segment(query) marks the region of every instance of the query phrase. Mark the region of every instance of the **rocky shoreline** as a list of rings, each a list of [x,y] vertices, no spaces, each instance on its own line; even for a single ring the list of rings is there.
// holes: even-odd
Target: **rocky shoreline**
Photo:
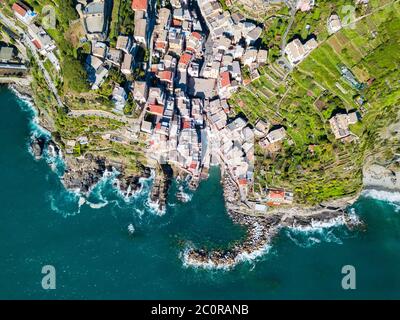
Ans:
[[[274,236],[284,227],[304,229],[318,227],[326,227],[341,224],[353,228],[361,223],[357,220],[352,219],[346,211],[347,207],[357,199],[359,195],[324,203],[312,208],[283,208],[274,210],[265,216],[255,216],[243,213],[238,205],[240,198],[233,181],[224,172],[222,181],[227,212],[234,223],[244,226],[247,230],[245,240],[226,250],[215,250],[209,251],[205,249],[189,248],[182,254],[185,265],[207,268],[231,268],[244,259],[255,258],[268,250]],[[66,167],[65,172],[61,179],[66,189],[78,191],[84,195],[88,195],[96,184],[107,174],[118,171],[116,186],[120,189],[123,196],[129,197],[141,190],[140,178],[149,178],[152,170],[144,166],[140,175],[125,175],[123,166],[109,162],[106,158],[93,155],[89,153],[82,157],[63,156]],[[150,202],[157,212],[165,212],[169,187],[174,176],[173,168],[163,164],[157,171],[150,195]],[[387,190],[396,191],[400,190],[400,174],[382,166],[379,168],[375,167],[364,174],[364,185],[368,188],[383,188]],[[45,141],[40,138],[34,138],[31,145],[33,154],[36,159],[40,159],[46,149],[50,148],[57,153],[62,151],[53,140]],[[20,94],[21,98],[25,99],[33,103],[32,93],[29,88],[14,84],[10,87]],[[42,119],[43,115],[38,110],[39,124],[50,132],[52,128],[46,126],[47,121]]]
[[[66,189],[76,191],[84,195],[88,195],[93,188],[106,174],[111,173],[116,169],[119,173],[116,177],[117,181],[116,185],[124,197],[130,197],[140,190],[142,186],[140,182],[140,178],[149,178],[151,175],[151,169],[143,166],[140,175],[125,175],[124,167],[115,163],[109,163],[106,158],[95,156],[89,153],[82,157],[77,158],[72,156],[65,155],[62,150],[54,140],[39,136],[40,137],[32,137],[30,147],[33,155],[36,160],[40,160],[46,151],[53,156],[55,156],[61,153],[65,164],[65,171],[61,179]],[[8,87],[17,94],[19,98],[28,102],[34,107],[38,114],[38,124],[51,134],[54,130],[53,126],[49,125],[50,120],[45,120],[46,116],[35,106],[33,93],[30,86],[23,84],[13,82],[8,84]]]
[[[229,249],[223,250],[213,250],[209,251],[205,249],[189,248],[183,254],[184,265],[204,268],[227,269],[233,267],[244,259],[253,259],[261,255],[270,247],[273,238],[284,227],[290,228],[303,229],[326,227],[337,225],[346,225],[349,229],[361,225],[360,221],[351,217],[346,211],[346,207],[354,201],[356,197],[346,198],[322,205],[310,208],[284,208],[276,210],[265,216],[254,216],[245,214],[236,209],[238,201],[237,195],[228,176],[224,176],[223,180],[224,188],[224,193],[227,205],[227,211],[233,222],[246,227],[247,231],[245,240]]]
[[[350,228],[353,228],[360,225],[360,221],[352,219],[341,207],[336,210],[328,209],[320,209],[315,211],[311,214],[301,211],[297,214],[276,214],[264,217],[259,217],[244,215],[238,212],[228,212],[234,222],[247,228],[247,232],[245,241],[226,250],[219,250],[209,251],[205,249],[201,249],[189,248],[184,254],[183,258],[185,265],[206,268],[225,269],[233,267],[244,259],[253,259],[263,254],[270,246],[273,238],[283,227],[300,229],[319,228],[324,228],[336,225],[345,225]]]
[[[75,190],[84,195],[89,195],[94,186],[95,186],[106,176],[116,173],[114,186],[118,188],[124,198],[129,198],[142,189],[141,178],[151,178],[151,170],[148,168],[143,166],[140,175],[126,175],[125,172],[124,167],[115,163],[111,163],[104,157],[95,156],[89,152],[85,156],[76,158],[69,156],[65,158],[66,169],[64,174],[61,179],[66,189]]]

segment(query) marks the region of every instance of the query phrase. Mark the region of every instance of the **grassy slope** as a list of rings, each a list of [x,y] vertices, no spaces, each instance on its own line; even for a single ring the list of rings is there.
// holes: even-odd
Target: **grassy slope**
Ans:
[[[393,118],[395,105],[399,103],[399,86],[400,36],[398,31],[400,27],[400,5],[396,3],[361,20],[354,29],[344,29],[320,45],[299,67],[290,77],[287,94],[283,94],[286,90],[281,85],[276,85],[265,74],[247,88],[240,91],[230,102],[242,111],[253,121],[260,117],[266,118],[277,124],[286,125],[292,144],[285,142],[283,151],[273,159],[266,155],[259,147],[256,151],[257,155],[256,178],[259,186],[270,185],[292,188],[296,194],[296,200],[301,203],[316,203],[324,200],[355,193],[360,190],[362,183],[361,169],[365,154],[382,141],[376,141],[378,130]],[[336,142],[332,135],[327,121],[331,116],[332,111],[338,108],[351,110],[357,108],[353,97],[358,93],[342,80],[336,66],[340,62],[347,64],[359,78],[367,79],[371,77],[376,78],[372,86],[364,93],[368,101],[366,107],[367,111],[361,123],[352,128],[361,136],[358,144],[345,144]],[[317,109],[314,103],[319,99],[326,103],[325,111]],[[375,0],[371,4],[376,7],[388,2]],[[308,151],[308,145],[316,145],[314,155]],[[344,93],[338,88],[337,83],[347,92]],[[373,31],[378,32],[376,37],[371,36]]]

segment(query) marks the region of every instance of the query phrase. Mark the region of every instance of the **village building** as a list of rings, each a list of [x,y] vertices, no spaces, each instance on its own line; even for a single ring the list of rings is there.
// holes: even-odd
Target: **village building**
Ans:
[[[106,56],[106,60],[115,66],[119,68],[121,67],[122,58],[123,54],[122,51],[114,48],[110,48]]]
[[[257,58],[256,60],[258,65],[263,65],[267,63],[268,57],[268,51],[266,50],[259,50],[257,54]]]
[[[118,36],[116,45],[116,49],[121,50],[126,53],[130,53],[132,46],[132,42],[130,37],[126,36]]]
[[[267,205],[271,207],[285,205],[289,205],[293,203],[293,193],[289,191],[287,191],[283,189],[271,189],[273,188],[265,190],[267,195],[265,200],[267,203]]]
[[[113,111],[122,114],[124,113],[124,108],[126,104],[128,97],[126,92],[124,88],[118,85],[117,84],[114,88],[112,95],[112,102],[114,103],[114,107]]]
[[[289,61],[293,66],[297,64],[303,60],[311,51],[315,49],[318,45],[317,41],[313,38],[309,40],[303,45],[302,42],[298,39],[296,39],[289,43],[288,44],[285,49],[285,52],[287,56]]]
[[[135,20],[134,37],[135,41],[143,45],[146,45],[147,25],[147,21],[144,17],[144,12],[142,11],[136,11],[135,14]]]
[[[352,134],[349,128],[349,126],[358,122],[358,116],[357,112],[353,112],[349,114],[338,114],[331,118],[329,121],[332,131],[334,134],[336,139],[340,140],[348,137]]]
[[[335,14],[334,14],[330,16],[327,23],[328,27],[328,32],[329,34],[333,34],[340,30],[342,27],[342,25],[339,16]]]
[[[25,4],[21,2],[16,2],[12,5],[12,9],[16,18],[20,21],[27,25],[31,24],[37,15],[32,9]]]
[[[143,104],[147,101],[148,97],[148,87],[146,82],[144,81],[136,81],[134,84],[133,96],[134,100],[138,102]]]
[[[123,61],[121,65],[121,72],[126,75],[130,75],[132,74],[133,56],[132,54],[126,53],[125,52],[123,59]]]
[[[267,135],[271,125],[270,124],[270,123],[264,120],[260,119],[255,123],[254,132],[255,136],[256,136],[259,138],[265,137]]]
[[[32,24],[28,26],[28,33],[31,40],[41,55],[45,56],[50,52],[56,49],[56,46],[54,41],[46,32],[42,27],[36,25],[36,24]]]
[[[94,0],[90,3],[82,2],[83,3],[78,2],[77,7],[76,7],[81,19],[83,27],[86,33],[86,37],[90,40],[104,41],[107,37],[108,29],[108,24],[109,6],[107,0]]]
[[[279,142],[285,139],[286,137],[286,132],[285,128],[281,127],[281,128],[270,131],[266,137],[271,144]]]
[[[102,59],[105,59],[106,56],[108,51],[108,47],[106,43],[98,41],[93,41],[92,44],[92,55]]]
[[[302,12],[306,12],[312,10],[312,9],[315,5],[315,0],[299,0],[297,3],[297,10],[301,10]]]
[[[14,48],[16,47],[8,46],[1,46],[0,49],[0,62],[4,63],[11,62],[15,61],[17,59],[15,59],[17,55],[17,50]]]
[[[256,49],[250,48],[248,49],[247,49],[245,53],[242,57],[242,64],[245,65],[250,66],[256,61],[258,52]]]

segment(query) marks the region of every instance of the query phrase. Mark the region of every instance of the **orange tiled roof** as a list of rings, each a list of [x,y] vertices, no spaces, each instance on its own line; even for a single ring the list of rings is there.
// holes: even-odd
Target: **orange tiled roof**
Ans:
[[[267,205],[271,207],[272,206],[280,206],[281,204],[282,203],[274,202],[267,202]]]
[[[197,167],[197,162],[193,161],[190,165],[190,169],[196,169]]]
[[[221,80],[220,79],[221,83],[221,87],[225,87],[230,86],[231,82],[230,81],[230,76],[228,71],[226,71],[220,74]]]
[[[284,197],[284,191],[274,190],[270,190],[269,193],[269,198],[274,199],[283,199]]]
[[[172,23],[174,27],[178,27],[182,25],[182,21],[177,19],[173,19]]]
[[[191,127],[191,121],[189,120],[185,120],[183,123],[183,129],[190,129]]]
[[[37,41],[36,39],[32,41],[35,46],[37,49],[41,49],[41,46],[38,40]]]
[[[158,77],[159,75],[160,80],[169,81],[171,82],[173,76],[171,71],[160,71]]]
[[[164,107],[162,105],[150,104],[148,108],[148,111],[151,113],[159,115],[163,115]]]
[[[156,44],[156,49],[165,49],[166,45],[166,43],[164,42],[157,41]]]
[[[179,64],[184,64],[186,66],[188,65],[192,57],[192,55],[188,53],[185,53],[180,57]]]
[[[198,40],[201,40],[202,38],[201,34],[197,32],[192,32],[191,35]]]
[[[147,0],[132,0],[132,4],[131,6],[133,10],[141,10],[146,11],[147,9]]]
[[[12,5],[12,9],[18,13],[19,15],[24,16],[25,16],[27,12],[22,6],[17,3],[15,3]]]

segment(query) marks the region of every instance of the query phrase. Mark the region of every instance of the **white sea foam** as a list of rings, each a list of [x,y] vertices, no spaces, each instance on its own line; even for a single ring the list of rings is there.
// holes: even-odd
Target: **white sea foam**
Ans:
[[[249,252],[241,252],[235,259],[236,264],[243,262],[249,262],[253,261],[262,256],[269,253],[272,247],[270,244],[266,243],[264,246],[259,249]]]
[[[160,206],[158,201],[153,202],[150,198],[149,196],[145,203],[146,208],[151,212],[159,216],[162,216],[166,214],[166,208],[160,209]]]
[[[210,259],[206,261],[198,261],[198,260],[189,258],[189,252],[194,247],[188,244],[185,250],[181,253],[181,258],[185,267],[192,267],[213,270],[229,270],[241,263],[248,262],[253,262],[257,259],[269,253],[272,247],[270,241],[272,236],[275,232],[274,230],[270,230],[270,234],[269,238],[264,240],[265,242],[260,247],[260,242],[255,249],[249,251],[243,248],[235,257],[233,261],[224,262],[216,263]],[[252,227],[252,239],[257,242],[265,233],[265,228],[256,222]]]
[[[189,258],[189,252],[192,248],[192,246],[187,246],[183,251],[180,256],[181,259],[183,263],[183,267],[188,268],[196,268],[210,270],[228,270],[232,269],[233,265],[216,264],[210,259],[206,261],[200,261],[194,260]]]
[[[93,209],[100,209],[108,205],[109,203],[110,202],[96,203],[92,203],[88,201],[87,200],[87,204]]]
[[[9,87],[12,92],[18,99],[18,105],[25,111],[29,112],[30,114],[30,125],[33,137],[51,137],[51,133],[47,130],[41,126],[39,124],[39,119],[38,112],[34,104],[33,100],[29,97],[21,94],[11,86],[12,87]]]
[[[291,227],[288,227],[288,229],[300,232],[307,233],[311,233],[315,232],[322,231],[325,229],[346,225],[346,220],[344,215],[342,215],[325,221],[311,220],[311,223],[305,226],[300,225],[296,225]]]
[[[64,190],[61,194],[57,194],[53,193],[49,195],[50,202],[50,206],[51,210],[64,217],[74,216],[80,213],[81,207],[83,204],[80,195],[75,192],[72,192],[68,190]],[[62,209],[60,206],[60,197],[62,200],[63,205],[68,205],[71,206],[67,209]],[[74,209],[71,207],[75,207]]]
[[[374,189],[367,189],[362,192],[363,197],[371,198],[382,201],[398,204],[400,204],[400,192],[378,190]]]
[[[361,223],[361,221],[354,208],[351,208],[346,216],[344,215],[333,218],[323,222],[319,221],[312,221],[310,225],[306,226],[299,226],[287,227],[285,234],[298,246],[307,248],[313,246],[322,242],[332,243],[343,244],[343,242],[338,235],[339,229],[337,228],[346,225],[350,222],[353,225],[357,225]],[[342,231],[339,232],[344,234]]]
[[[186,192],[182,191],[180,191],[180,194],[182,198],[182,200],[181,198],[182,202],[186,203],[191,201],[193,196],[193,194],[190,194]]]
[[[80,207],[86,203],[86,199],[84,197],[80,197],[78,203],[79,207]]]
[[[232,269],[241,263],[248,262],[253,262],[257,259],[269,253],[272,247],[272,246],[267,243],[264,246],[256,250],[250,252],[244,251],[237,255],[232,263],[216,263],[209,259],[206,261],[200,261],[189,258],[189,252],[192,248],[188,246],[181,254],[181,258],[183,262],[183,266],[186,268],[199,268],[209,270],[225,270],[227,271]]]

